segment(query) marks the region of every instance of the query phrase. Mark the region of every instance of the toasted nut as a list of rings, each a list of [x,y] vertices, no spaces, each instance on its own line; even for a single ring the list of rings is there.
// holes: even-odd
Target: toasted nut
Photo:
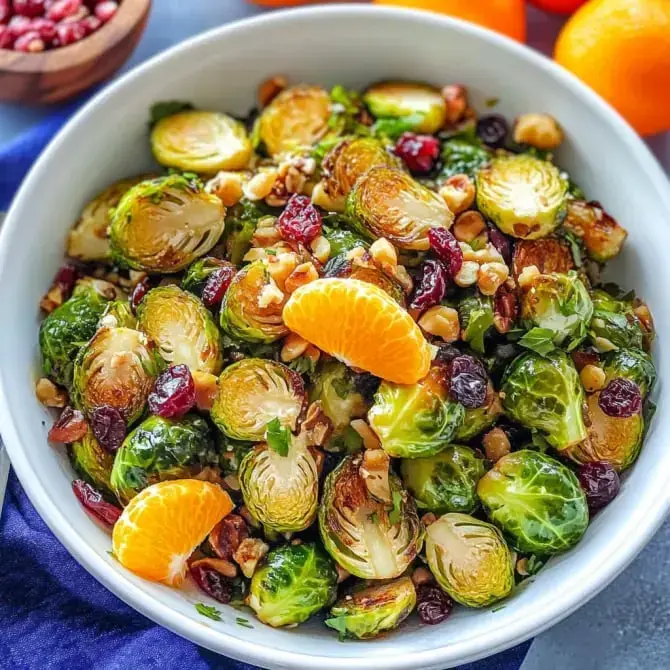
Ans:
[[[36,385],[36,395],[39,401],[46,407],[58,408],[62,408],[66,406],[68,401],[68,395],[66,391],[60,388],[50,380],[46,378],[40,378]]]
[[[479,270],[479,264],[475,261],[468,261],[464,261],[459,272],[455,275],[454,280],[457,285],[461,287],[466,287],[474,285],[477,281]]]
[[[531,265],[523,268],[523,269],[517,280],[518,285],[522,290],[526,290],[530,289],[533,285],[537,277],[541,274],[536,265]]]
[[[269,545],[257,538],[245,538],[240,544],[233,557],[240,567],[245,577],[250,578],[252,577],[260,560],[269,552]]]
[[[425,332],[439,337],[446,342],[454,342],[459,338],[460,326],[458,314],[457,310],[452,308],[440,305],[437,305],[426,310],[418,320],[418,324]]]
[[[645,330],[649,333],[653,332],[654,330],[653,318],[649,309],[646,303],[641,301],[637,304],[634,303],[633,312],[640,322]]]
[[[294,360],[303,354],[309,346],[308,342],[296,333],[290,333],[284,340],[280,355],[282,361],[287,362]]]
[[[317,271],[312,262],[306,262],[297,266],[294,271],[290,274],[285,283],[285,288],[288,293],[292,293],[299,287],[318,279],[319,276]]]
[[[279,287],[284,287],[286,280],[296,268],[297,264],[297,257],[295,253],[291,252],[280,253],[275,256],[266,256],[268,272]]]
[[[463,261],[477,261],[476,251],[471,247],[469,243],[465,242],[459,242],[459,246],[461,250],[463,257]]]
[[[501,285],[506,281],[509,275],[509,269],[506,264],[498,262],[489,262],[481,265],[479,271],[477,283],[479,289],[483,295],[489,296],[493,296]]]
[[[309,359],[315,363],[320,359],[321,351],[315,346],[310,344],[306,351],[304,352],[304,356]]]
[[[336,562],[335,566],[337,571],[338,578],[337,576],[337,583],[339,584],[346,580],[347,578],[351,576],[350,573],[343,568],[338,564]]]
[[[269,169],[260,172],[253,176],[243,187],[243,193],[249,200],[254,201],[262,200],[270,194],[277,178],[277,171],[274,169]]]
[[[399,264],[394,268],[393,275],[395,279],[399,282],[402,287],[405,294],[408,295],[412,292],[413,288],[413,281],[407,270],[403,265]]]
[[[493,244],[487,243],[485,247],[474,252],[475,259],[480,265],[486,263],[504,263],[503,257]]]
[[[381,444],[377,435],[370,427],[364,419],[354,419],[350,424],[353,429],[357,432],[362,439],[364,448],[367,450],[381,449]]]
[[[310,244],[310,248],[315,258],[322,263],[326,263],[330,257],[331,247],[330,243],[326,237],[322,235],[318,235]]]
[[[191,568],[203,567],[217,572],[228,578],[233,578],[237,576],[237,567],[232,563],[224,559],[207,557],[189,563]]]
[[[494,462],[511,452],[511,445],[507,434],[500,428],[496,427],[485,434],[482,440],[482,444],[487,458]]]
[[[601,353],[605,353],[616,350],[617,348],[609,339],[602,337],[594,337],[593,343],[596,349]]]
[[[590,393],[601,389],[605,386],[606,375],[604,371],[598,366],[591,364],[587,364],[580,372],[580,379],[585,390]]]
[[[528,567],[528,559],[525,557],[521,557],[516,563],[516,571],[520,576],[524,577],[529,576],[530,573]]]
[[[365,248],[361,246],[357,246],[347,252],[345,256],[347,260],[355,261],[359,260],[363,260],[368,254]]]
[[[554,149],[560,145],[564,137],[562,130],[556,120],[551,116],[547,114],[537,113],[530,113],[519,116],[515,122],[514,131],[514,138],[515,142],[532,146],[544,150],[549,150]]]
[[[366,487],[371,495],[378,500],[388,503],[392,503],[392,497],[389,479],[390,457],[383,449],[376,448],[374,449],[366,449],[363,454],[363,459],[359,471],[360,476],[365,480]]]
[[[333,428],[333,423],[323,410],[321,401],[316,401],[311,403],[307,411],[305,418],[300,427],[300,436],[305,435],[306,443],[311,446],[323,446],[332,432]],[[323,458],[323,453],[317,450],[319,455]]]
[[[257,301],[259,308],[265,308],[272,304],[281,304],[285,297],[283,292],[279,288],[273,280],[270,280],[262,289],[258,297]]]
[[[201,410],[210,410],[212,406],[218,390],[218,379],[215,375],[197,370],[191,372],[194,383],[196,399],[196,406]]]
[[[440,188],[438,192],[449,208],[454,214],[460,214],[471,207],[475,198],[475,186],[473,180],[468,176],[464,174],[456,174],[447,179],[445,183]]]
[[[412,574],[411,579],[415,586],[419,586],[425,584],[431,583],[435,580],[432,574],[427,568],[421,566],[416,568]]]
[[[206,190],[217,196],[223,203],[227,207],[231,207],[238,203],[243,197],[243,185],[248,179],[248,174],[240,172],[221,171],[212,179],[206,185]]]
[[[262,259],[266,259],[267,257],[265,250],[265,248],[259,247],[251,247],[243,257],[243,261],[247,262],[251,262]]]
[[[288,86],[288,82],[285,76],[277,75],[263,81],[258,88],[257,95],[260,106],[263,107],[267,106],[280,92]]]
[[[146,272],[143,271],[129,270],[129,275],[130,285],[134,287],[135,286],[142,281],[148,276]]]
[[[467,90],[463,85],[456,84],[454,85],[447,85],[442,88],[441,94],[446,103],[447,109],[447,114],[446,118],[447,124],[452,125],[457,123],[465,117],[468,107]]]
[[[397,264],[398,260],[396,251],[392,244],[385,238],[380,238],[373,243],[370,247],[369,252],[374,263],[381,266],[384,265],[389,265],[394,268]]]
[[[499,289],[496,293],[494,299],[494,326],[499,333],[504,334],[510,331],[514,324],[518,316],[519,306],[516,292],[513,286],[508,285],[513,282],[509,278]]]
[[[421,521],[424,526],[426,527],[436,522],[437,518],[435,514],[433,513],[426,513],[421,517]]]
[[[40,301],[40,308],[47,313],[51,313],[64,302],[64,296],[62,288],[58,285],[54,285]]]
[[[452,232],[454,236],[458,241],[462,242],[471,243],[481,233],[485,230],[486,226],[483,216],[477,211],[472,210],[470,211],[465,211],[458,216],[452,228]]]
[[[312,203],[329,212],[343,212],[345,205],[345,197],[335,198],[331,198],[325,190],[323,182],[322,180],[314,185],[311,196]]]
[[[274,245],[282,239],[279,231],[277,227],[277,217],[271,216],[264,216],[258,220],[255,231],[251,238],[251,244],[255,247],[266,247]]]

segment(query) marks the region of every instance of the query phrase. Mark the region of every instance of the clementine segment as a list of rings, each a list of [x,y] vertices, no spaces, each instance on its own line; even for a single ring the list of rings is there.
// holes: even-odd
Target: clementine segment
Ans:
[[[161,482],[146,488],[131,500],[114,526],[113,535],[113,552],[122,565],[140,577],[178,587],[184,579],[187,560],[198,545],[204,540],[215,525],[232,510],[233,504],[229,495],[215,484],[198,480],[186,479]]]
[[[360,368],[389,381],[404,384],[412,384],[425,376],[429,370],[431,358],[431,348],[413,319],[386,292],[371,284],[356,279],[325,278],[313,281],[296,290],[285,305],[282,315],[286,326],[306,340],[350,366]]]

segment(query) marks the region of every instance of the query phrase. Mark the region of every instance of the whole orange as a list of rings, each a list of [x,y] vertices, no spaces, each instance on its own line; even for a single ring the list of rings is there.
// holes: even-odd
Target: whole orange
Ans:
[[[591,0],[576,12],[564,27],[555,46],[555,60],[581,78],[622,114],[640,134],[647,135],[670,129],[670,0]]]
[[[445,14],[458,18],[463,19],[506,35],[521,42],[525,41],[526,35],[526,13],[524,0],[374,0],[377,4],[399,6],[416,9],[427,10]]]

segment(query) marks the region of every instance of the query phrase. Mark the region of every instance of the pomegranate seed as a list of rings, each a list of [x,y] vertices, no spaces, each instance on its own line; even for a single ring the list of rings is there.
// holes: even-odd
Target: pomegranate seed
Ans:
[[[450,396],[469,410],[481,407],[486,404],[487,386],[488,381],[486,372],[480,363],[473,356],[463,355],[452,359],[450,366]]]
[[[28,18],[23,16],[15,15],[10,20],[8,25],[12,32],[14,40],[31,30],[31,22]]]
[[[104,523],[113,526],[121,515],[122,511],[120,508],[105,501],[100,492],[95,489],[83,480],[76,480],[72,482],[72,488],[74,493],[81,503],[91,514]]]
[[[447,285],[447,274],[445,269],[441,262],[436,260],[428,259],[422,265],[416,281],[410,307],[416,309],[424,309],[438,304],[444,296]]]
[[[107,450],[111,452],[116,451],[121,445],[125,437],[127,427],[124,419],[119,410],[110,406],[103,406],[93,410],[90,416],[92,432],[100,444]]]
[[[2,24],[0,24],[0,49],[11,49],[14,43],[15,39],[15,35],[10,27]]]
[[[443,264],[449,278],[453,279],[460,270],[463,262],[463,254],[458,242],[450,231],[444,228],[431,228],[428,232],[428,237],[430,245],[433,250]]]
[[[229,286],[237,271],[234,265],[230,264],[216,269],[207,279],[202,292],[202,299],[204,304],[208,307],[213,307],[221,302]]]
[[[57,23],[69,16],[76,14],[82,6],[82,0],[57,0],[52,4],[51,4],[47,10],[46,17],[51,20]]]
[[[31,23],[31,28],[38,33],[43,41],[46,45],[51,45],[56,37],[57,33],[56,30],[56,26],[54,22],[45,18],[36,18]]]
[[[9,4],[10,0],[0,0],[0,24],[4,24],[8,21],[12,14],[12,11]]]
[[[74,23],[81,22],[91,14],[89,9],[83,5],[76,13],[67,16],[60,22],[63,24],[70,23]]]
[[[213,598],[222,603],[226,604],[230,602],[232,598],[232,585],[231,580],[215,570],[201,565],[194,565],[190,567],[190,572],[194,580],[201,589]]]
[[[411,172],[418,174],[426,174],[432,170],[439,155],[440,149],[440,145],[439,140],[430,135],[418,135],[414,133],[406,132],[398,140],[395,147],[395,154],[403,160]]]
[[[66,46],[77,42],[86,37],[86,29],[79,23],[60,23],[56,26],[57,32],[57,46]]]
[[[180,417],[187,413],[195,404],[196,398],[194,381],[187,365],[181,364],[170,367],[157,378],[152,391],[147,398],[150,411],[154,414],[168,418]]]
[[[88,425],[82,412],[73,408],[68,405],[61,413],[58,419],[49,430],[48,437],[49,441],[67,444],[75,442],[83,438],[86,434],[88,430]]]
[[[69,297],[73,290],[76,282],[79,277],[79,272],[75,266],[70,264],[64,264],[57,272],[54,279],[54,285],[59,286],[64,296]]]
[[[45,10],[44,4],[45,6],[44,0],[13,0],[13,9],[16,14],[30,18],[34,18],[43,15]]]
[[[95,15],[90,15],[80,21],[80,25],[83,27],[86,32],[86,36],[87,36],[98,30],[102,26],[102,22]]]
[[[500,115],[496,114],[492,114],[480,118],[477,123],[476,128],[476,132],[483,143],[493,148],[499,148],[504,146],[509,129],[506,119]]]
[[[422,584],[417,587],[417,612],[422,623],[433,625],[441,622],[448,617],[453,608],[453,603],[447,594],[434,584]]]
[[[45,45],[38,32],[36,31],[29,31],[17,38],[13,47],[15,51],[30,53],[35,53],[44,51]]]
[[[118,9],[118,2],[110,0],[106,0],[96,4],[94,10],[95,16],[99,19],[104,23],[108,22],[114,15]]]
[[[135,312],[139,304],[150,288],[149,277],[145,277],[136,284],[132,292],[131,297],[131,307],[134,313]]]
[[[307,244],[320,235],[322,227],[322,216],[312,203],[309,197],[303,195],[293,194],[289,200],[285,208],[280,215],[277,223],[280,233],[285,240],[297,243]]]
[[[610,417],[625,418],[630,417],[640,412],[642,400],[639,386],[634,382],[625,378],[615,378],[602,390],[598,398],[598,404],[601,410]]]
[[[581,486],[585,493],[589,509],[592,514],[609,504],[617,495],[620,489],[620,481],[618,473],[610,463],[599,461],[590,463],[586,463],[579,468],[577,475]]]

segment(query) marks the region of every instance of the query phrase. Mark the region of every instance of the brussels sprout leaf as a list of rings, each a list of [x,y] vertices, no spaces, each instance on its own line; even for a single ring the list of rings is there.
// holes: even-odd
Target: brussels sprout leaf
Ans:
[[[388,516],[390,524],[394,525],[400,522],[401,518],[401,512],[403,500],[400,492],[396,490],[397,491],[393,491],[392,498],[393,507]]]
[[[216,608],[212,606],[205,605],[204,603],[196,603],[195,606],[196,611],[200,614],[215,621],[222,621],[221,616],[221,612]]]
[[[288,428],[282,426],[278,418],[274,417],[267,425],[266,430],[266,440],[269,447],[281,456],[287,456],[290,443],[290,433]]]
[[[314,360],[306,356],[300,356],[289,363],[288,367],[298,373],[306,375],[309,377],[315,373],[316,364]]]
[[[340,614],[340,615],[326,619],[324,623],[331,628],[338,632],[338,636],[340,641],[344,641],[347,636],[346,614]]]
[[[488,304],[483,304],[481,308],[473,309],[470,313],[469,317],[463,338],[476,351],[480,353],[485,353],[485,337],[490,328],[494,325],[493,311]]]
[[[165,101],[155,103],[150,110],[150,120],[149,124],[151,128],[162,119],[184,111],[192,110],[194,107],[191,103],[183,101]]]
[[[526,333],[519,341],[520,345],[535,352],[541,356],[545,356],[550,353],[556,348],[552,340],[555,333],[549,329],[536,327]]]
[[[398,118],[381,118],[376,121],[372,128],[374,137],[387,138],[391,140],[396,140],[405,132],[412,130],[422,123],[423,119],[423,115],[419,114],[414,114],[409,116]]]

